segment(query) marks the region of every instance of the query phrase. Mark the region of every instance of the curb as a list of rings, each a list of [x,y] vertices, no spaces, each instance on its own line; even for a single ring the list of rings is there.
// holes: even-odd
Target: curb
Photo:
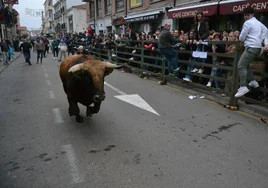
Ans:
[[[13,59],[12,63],[11,61],[8,65],[4,65],[6,66],[1,70],[0,71],[0,75],[6,68],[10,67],[8,66],[10,65],[18,58],[19,58],[22,53],[20,53]]]

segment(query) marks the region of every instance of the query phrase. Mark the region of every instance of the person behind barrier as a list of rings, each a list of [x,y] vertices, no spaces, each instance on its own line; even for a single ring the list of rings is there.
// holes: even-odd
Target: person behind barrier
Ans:
[[[179,68],[181,68],[178,65],[178,54],[172,47],[172,45],[176,42],[178,42],[172,35],[170,31],[171,23],[167,22],[169,23],[166,23],[159,37],[159,42],[158,46],[160,50],[160,51],[167,60],[168,62],[168,72],[170,76],[173,76],[178,73]]]
[[[79,46],[77,50],[77,54],[80,54],[89,55],[89,52],[85,50],[83,46]]]
[[[204,20],[203,12],[201,11],[200,11],[196,13],[196,17],[195,34],[195,38],[199,44],[197,46],[198,51],[207,51],[207,46],[200,44],[203,42],[207,40],[208,40],[209,36],[209,27],[208,22]],[[198,68],[193,70],[193,72],[202,73],[204,72],[204,68],[201,66],[198,70]],[[201,58],[202,63],[206,63],[206,59],[205,58]]]
[[[253,60],[259,56],[262,48],[262,41],[267,37],[268,33],[268,31],[266,27],[254,17],[254,13],[255,11],[252,7],[248,7],[244,9],[244,16],[245,22],[239,37],[239,40],[244,43],[245,50],[244,51],[240,58],[239,62],[238,63],[238,69],[240,80],[240,86],[237,93],[236,92],[235,97],[241,97],[247,93],[249,92],[249,90],[247,86],[247,81],[249,81],[248,85],[249,87],[258,88],[259,86],[258,82],[255,79],[255,77],[249,65]]]

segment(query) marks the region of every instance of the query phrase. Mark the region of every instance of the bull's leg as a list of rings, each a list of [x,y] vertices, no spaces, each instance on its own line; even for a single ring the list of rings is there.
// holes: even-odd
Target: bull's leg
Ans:
[[[83,118],[84,117],[80,116],[80,110],[78,106],[77,102],[72,101],[68,96],[69,106],[69,114],[70,116],[74,116],[75,114],[76,118],[76,121],[79,122],[83,122]]]
[[[92,114],[98,113],[100,109],[101,103],[94,103],[94,106],[93,107],[87,106],[87,113],[86,111],[87,116],[90,116],[91,118]]]

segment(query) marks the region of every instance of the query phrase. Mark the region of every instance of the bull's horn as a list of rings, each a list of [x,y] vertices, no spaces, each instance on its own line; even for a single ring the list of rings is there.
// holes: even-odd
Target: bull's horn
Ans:
[[[107,68],[111,68],[116,69],[121,68],[124,66],[122,65],[118,65],[108,62],[103,62],[105,63]]]
[[[74,66],[70,68],[68,72],[76,72],[82,70],[84,68],[83,63],[75,65]]]

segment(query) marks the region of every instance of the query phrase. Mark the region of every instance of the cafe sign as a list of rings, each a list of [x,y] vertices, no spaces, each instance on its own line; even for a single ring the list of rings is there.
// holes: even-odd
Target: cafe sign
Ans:
[[[197,11],[202,11],[205,17],[206,16],[216,15],[217,11],[217,5],[213,5],[211,6],[201,7],[193,8],[185,9],[187,8],[181,9],[179,9],[169,10],[168,14],[168,18],[171,19],[179,19],[184,18],[195,17]]]
[[[243,1],[230,3],[226,2],[227,3],[222,2],[220,5],[220,13],[221,15],[234,14],[241,14],[245,8],[250,7],[254,8],[256,12],[264,12],[268,11],[268,0],[257,0],[253,1]]]

